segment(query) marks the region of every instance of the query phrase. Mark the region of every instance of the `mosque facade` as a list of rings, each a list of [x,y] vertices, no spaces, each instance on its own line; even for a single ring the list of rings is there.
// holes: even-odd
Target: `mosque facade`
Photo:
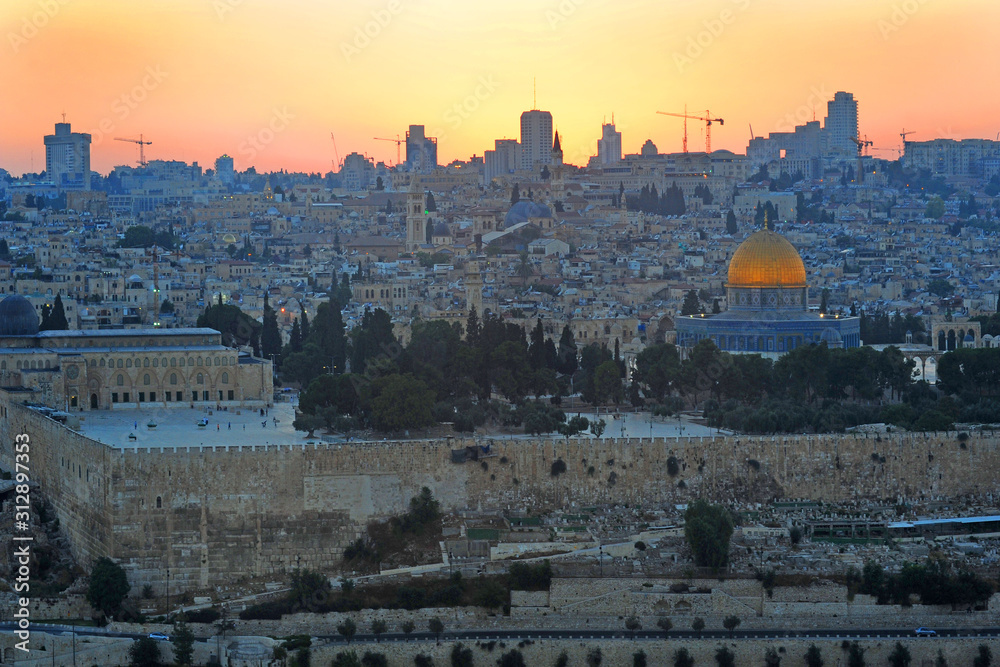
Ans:
[[[27,400],[70,411],[79,411],[145,407],[238,406],[263,406],[273,403],[273,371],[271,362],[223,345],[221,332],[209,328],[82,330],[39,331],[37,316],[31,303],[21,295],[9,295],[0,302],[0,386],[24,391]]]
[[[776,358],[802,345],[825,343],[830,348],[861,347],[860,318],[821,314],[808,310],[808,288],[805,267],[799,254],[787,239],[766,226],[746,239],[737,249],[729,265],[727,282],[728,310],[714,315],[679,316],[675,322],[678,347],[689,350],[702,340],[711,339],[719,349],[732,353],[753,354]]]

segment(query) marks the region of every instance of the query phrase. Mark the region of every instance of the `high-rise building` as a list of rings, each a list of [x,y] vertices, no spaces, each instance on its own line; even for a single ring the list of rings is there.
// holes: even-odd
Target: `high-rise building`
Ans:
[[[531,110],[522,113],[520,119],[520,168],[529,171],[534,171],[542,166],[551,164],[551,148],[553,144],[553,123],[551,113],[547,111]]]
[[[409,171],[420,173],[431,173],[437,166],[437,137],[425,137],[425,129],[423,125],[410,125],[406,135],[406,164]]]
[[[622,158],[622,137],[620,132],[616,131],[615,124],[602,124],[602,137],[598,142],[598,156],[600,165],[612,165],[621,162]]]
[[[45,135],[44,142],[46,150],[46,171],[48,179],[60,189],[90,190],[90,155],[91,135],[84,133],[72,133],[70,123],[55,123],[55,135]]]
[[[520,166],[519,157],[519,145],[516,139],[497,139],[495,143],[495,149],[484,151],[484,180],[487,185],[496,177],[512,173]]]
[[[215,160],[215,174],[217,179],[221,182],[227,185],[233,185],[235,180],[234,165],[234,159],[226,153]]]
[[[828,101],[828,108],[825,126],[828,153],[833,156],[854,156],[858,150],[854,140],[858,138],[858,110],[857,103],[852,93],[837,91],[833,100]]]

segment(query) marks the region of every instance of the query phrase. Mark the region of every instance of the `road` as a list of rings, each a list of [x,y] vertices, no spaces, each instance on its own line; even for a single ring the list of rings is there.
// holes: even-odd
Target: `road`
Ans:
[[[634,634],[622,629],[546,630],[539,629],[479,630],[456,630],[443,632],[441,641],[485,641],[498,640],[509,641],[555,639],[563,640],[632,639],[640,641],[687,640],[706,639],[710,640],[729,639],[735,640],[784,639],[846,640],[915,638],[914,627],[859,630],[829,629],[807,630],[735,630],[732,634],[725,630],[706,630],[700,633],[686,630],[674,630],[665,634],[659,630],[638,630]],[[1000,627],[990,628],[950,628],[937,630],[937,637],[920,638],[929,641],[940,638],[970,637],[987,639],[1000,637]],[[428,632],[415,632],[408,635],[397,633],[385,633],[378,638],[381,642],[436,641],[438,637]],[[79,636],[104,636],[138,639],[146,634],[107,632],[95,628],[81,627],[75,632]],[[54,634],[67,634],[72,632],[70,626],[31,625],[33,631]],[[315,636],[334,644],[347,644],[343,636],[336,634]],[[375,635],[359,633],[353,637],[352,642],[375,642]],[[12,632],[14,623],[1,623],[0,632]],[[230,639],[240,636],[229,634]]]

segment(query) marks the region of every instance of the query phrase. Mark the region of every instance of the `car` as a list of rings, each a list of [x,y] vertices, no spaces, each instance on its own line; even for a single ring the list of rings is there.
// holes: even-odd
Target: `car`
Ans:
[[[924,627],[917,627],[914,633],[918,636],[935,636],[938,634],[934,630]]]
[[[155,640],[162,641],[169,641],[169,636],[163,633],[155,632],[148,634],[148,638]]]

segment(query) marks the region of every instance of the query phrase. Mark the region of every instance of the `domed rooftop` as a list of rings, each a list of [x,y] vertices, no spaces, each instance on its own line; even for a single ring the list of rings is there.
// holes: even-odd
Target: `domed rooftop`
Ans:
[[[24,296],[14,294],[6,297],[0,303],[0,336],[25,336],[38,334],[39,324],[37,315],[33,306]]]
[[[505,228],[517,224],[528,221],[529,218],[536,217],[552,217],[551,211],[547,206],[528,200],[520,200],[513,205],[506,215],[504,224]]]
[[[730,263],[728,273],[728,286],[733,287],[806,287],[806,272],[800,255],[785,237],[769,229],[763,229],[750,236],[737,249]]]

